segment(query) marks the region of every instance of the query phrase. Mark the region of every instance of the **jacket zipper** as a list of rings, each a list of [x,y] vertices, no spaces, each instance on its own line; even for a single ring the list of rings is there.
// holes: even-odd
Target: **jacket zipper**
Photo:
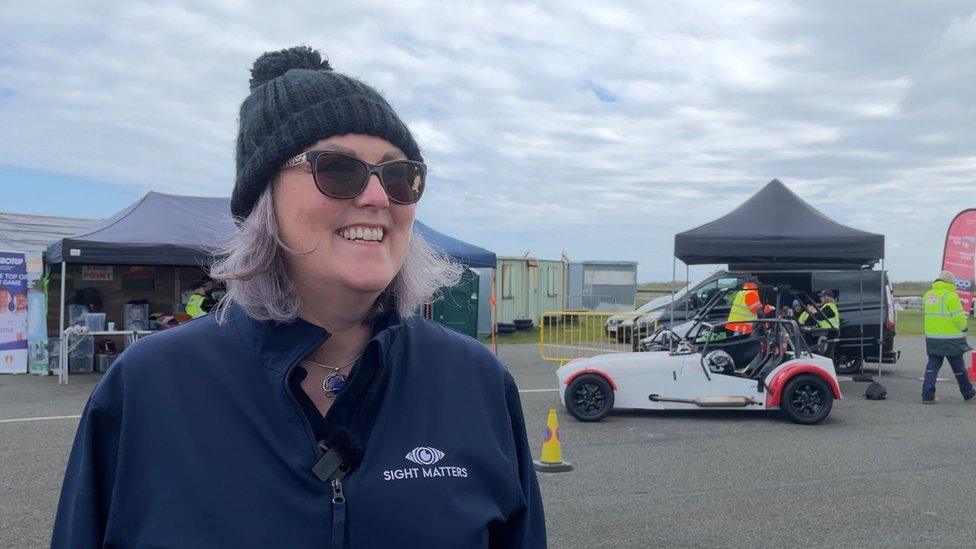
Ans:
[[[345,519],[345,498],[341,482],[342,474],[331,481],[332,493],[333,519],[332,528],[332,540],[331,545],[332,549],[343,549],[344,545]]]
[[[341,479],[344,475],[340,475],[331,481],[333,515],[331,548],[336,549],[343,549],[345,528],[345,496],[343,491]],[[294,408],[298,410],[307,435],[311,443],[316,458],[320,457],[323,453],[316,439],[309,421],[294,395],[290,387],[288,380],[292,370],[298,365],[297,361],[287,369],[284,378],[284,388],[291,401]]]

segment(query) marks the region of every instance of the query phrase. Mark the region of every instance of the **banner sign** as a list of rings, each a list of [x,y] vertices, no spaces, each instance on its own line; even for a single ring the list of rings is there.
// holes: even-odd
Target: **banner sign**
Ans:
[[[0,252],[0,373],[27,373],[28,328],[28,282],[26,253]]]
[[[42,375],[49,375],[49,362],[47,324],[47,301],[46,280],[43,276],[43,270],[42,251],[26,252],[27,268],[28,298],[28,371],[33,374]]]
[[[974,291],[976,291],[976,209],[968,209],[958,214],[951,223],[948,230],[945,244],[942,269],[952,272],[956,279],[956,290],[962,302],[963,311],[972,312],[974,303]]]
[[[82,265],[82,280],[87,281],[113,281],[113,266],[86,265]]]

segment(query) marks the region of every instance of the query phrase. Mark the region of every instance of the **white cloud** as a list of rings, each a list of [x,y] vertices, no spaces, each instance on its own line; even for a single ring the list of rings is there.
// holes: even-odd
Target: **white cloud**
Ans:
[[[724,214],[771,178],[779,178],[827,214],[863,229],[886,233],[895,279],[928,277],[941,252],[941,239],[955,208],[972,205],[936,199],[976,187],[976,171],[969,146],[976,138],[976,108],[971,101],[976,55],[976,13],[948,6],[821,7],[793,2],[691,2],[586,4],[473,2],[447,3],[369,1],[325,6],[292,1],[268,3],[222,0],[218,3],[46,2],[6,6],[0,28],[5,43],[0,58],[0,164],[57,172],[147,190],[213,195],[231,192],[237,109],[247,90],[250,63],[263,51],[304,43],[324,51],[338,71],[357,76],[381,89],[412,128],[432,169],[430,190],[420,208],[421,220],[506,256],[525,252],[556,258],[564,247],[575,258],[638,260],[642,279],[669,277],[672,235]]]

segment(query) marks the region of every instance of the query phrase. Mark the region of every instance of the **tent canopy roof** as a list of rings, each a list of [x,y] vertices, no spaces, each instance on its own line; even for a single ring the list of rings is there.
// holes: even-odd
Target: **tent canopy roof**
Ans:
[[[149,192],[133,204],[88,231],[59,240],[47,248],[46,259],[49,263],[61,262],[89,264],[201,266],[209,263],[211,254],[226,236],[232,234],[236,227],[229,211],[229,198],[192,197]]]
[[[675,257],[687,264],[719,264],[761,266],[766,270],[781,268],[802,269],[854,269],[873,264],[884,257],[884,236],[859,230],[837,223],[801,199],[775,178],[759,191],[725,216],[675,236]]]
[[[230,211],[228,198],[193,197],[150,192],[139,200],[109,219],[99,222],[87,231],[57,240],[47,248],[45,258],[50,263],[65,262],[87,264],[140,265],[204,266],[209,264],[213,253],[225,239],[236,232],[237,228]],[[419,222],[415,222],[415,230],[436,249],[471,267],[495,267],[495,254],[433,230]]]
[[[494,268],[496,264],[496,254],[483,248],[459,240],[434,230],[419,221],[414,221],[414,232],[420,234],[431,246],[467,266],[473,268]]]

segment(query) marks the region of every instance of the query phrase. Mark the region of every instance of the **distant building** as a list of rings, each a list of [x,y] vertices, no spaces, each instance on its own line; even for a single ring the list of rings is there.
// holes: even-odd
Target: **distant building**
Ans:
[[[82,233],[100,224],[102,220],[36,215],[5,212],[0,212],[0,250],[18,252],[44,251],[52,243],[63,238]]]
[[[635,309],[637,285],[636,281],[637,263],[626,261],[584,261],[569,263],[568,278],[568,308],[596,311],[630,311]]]
[[[562,310],[566,304],[565,283],[565,264],[558,260],[545,260],[530,258],[497,257],[495,293],[498,323],[511,323],[516,319],[531,319],[537,326],[543,313],[550,311]]]

